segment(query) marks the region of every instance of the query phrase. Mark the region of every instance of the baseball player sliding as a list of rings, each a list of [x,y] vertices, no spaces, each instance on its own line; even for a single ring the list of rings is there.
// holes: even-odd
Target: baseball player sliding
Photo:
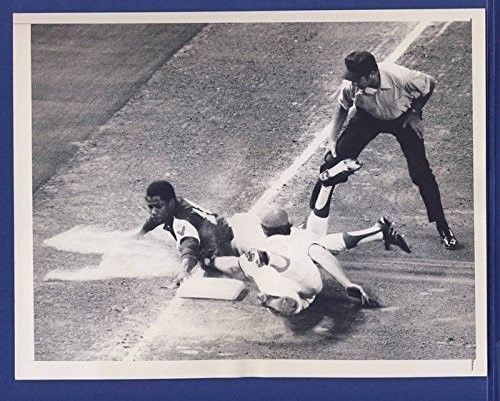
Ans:
[[[172,185],[163,179],[151,183],[147,188],[145,200],[149,211],[149,216],[137,235],[141,237],[160,226],[169,233],[176,244],[181,256],[180,271],[173,284],[177,287],[197,266],[206,269],[213,269],[214,259],[218,257],[229,257],[239,256],[253,247],[260,247],[265,238],[264,234],[261,230],[256,216],[246,213],[237,214],[228,219],[208,211],[177,195]],[[238,270],[232,258],[224,269],[226,274],[232,269]],[[220,259],[220,263],[225,266],[224,259]]]
[[[323,286],[320,269],[325,270],[345,288],[349,296],[356,298],[365,306],[376,306],[361,286],[353,283],[347,277],[335,255],[341,252],[365,243],[376,241],[383,241],[387,250],[392,245],[396,245],[407,253],[412,252],[405,240],[394,228],[390,221],[385,217],[380,218],[376,224],[363,230],[341,233],[327,233],[328,214],[327,210],[320,218],[312,212],[305,229],[294,227],[290,224],[286,210],[272,207],[260,216],[260,224],[267,239],[263,249],[252,249],[239,258],[240,267],[246,275],[254,280],[260,291],[258,296],[260,303],[273,311],[284,316],[297,314],[309,306],[321,291]],[[362,166],[351,158],[339,163],[335,168],[330,170],[329,185],[323,185],[316,201],[318,207],[324,204],[330,197],[336,184],[345,181],[347,177]]]

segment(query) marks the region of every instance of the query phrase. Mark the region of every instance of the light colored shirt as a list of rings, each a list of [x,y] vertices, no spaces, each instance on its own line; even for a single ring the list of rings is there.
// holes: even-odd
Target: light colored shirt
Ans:
[[[356,84],[350,81],[344,80],[340,89],[339,100],[340,105],[347,111],[354,105],[358,108],[362,109],[379,119],[384,120],[391,120],[397,118],[410,109],[412,104],[416,99],[429,93],[431,85],[432,77],[426,74],[392,63],[378,63],[380,75],[380,85],[378,89],[374,90],[370,88],[366,90],[359,89]]]
[[[186,238],[195,238],[200,243],[200,238],[197,229],[187,220],[182,219],[178,219],[174,217],[172,227],[172,231],[174,234],[174,239],[176,240],[177,248],[180,249],[182,241]]]
[[[254,280],[260,290],[269,295],[293,297],[299,304],[295,314],[308,307],[322,290],[323,286],[321,275],[319,269],[309,256],[309,247],[313,244],[318,243],[320,236],[303,229],[292,228],[290,235],[274,235],[265,239],[262,250],[268,251],[269,259],[269,264],[261,266],[253,263],[239,263],[242,269],[246,275]]]
[[[232,230],[234,237],[231,244],[236,253],[241,255],[253,248],[259,249],[263,249],[267,237],[265,236],[259,221],[259,217],[252,213],[236,213],[236,214],[228,218],[227,221]]]
[[[310,297],[319,293],[322,289],[322,280],[318,268],[309,256],[309,247],[318,241],[320,237],[303,229],[292,228],[291,235],[276,235],[272,236],[267,239],[266,250],[281,256],[288,260],[286,267],[280,266],[274,267],[282,276],[291,280],[296,284],[299,294],[303,297]],[[270,265],[272,266],[271,260]]]

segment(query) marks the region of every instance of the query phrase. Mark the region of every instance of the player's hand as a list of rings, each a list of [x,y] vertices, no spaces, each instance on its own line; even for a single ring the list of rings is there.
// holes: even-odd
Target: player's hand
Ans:
[[[405,120],[403,123],[403,128],[405,128],[409,123],[411,126],[412,122],[418,121],[419,123],[422,119],[422,109],[410,109],[407,113]]]
[[[180,286],[181,283],[188,277],[189,277],[190,273],[184,270],[180,272],[174,280],[171,286],[169,287],[172,289],[174,289]]]
[[[334,142],[329,142],[329,144],[327,146],[326,151],[324,155],[324,161],[327,162],[328,160],[336,157],[336,143]]]
[[[361,304],[362,308],[378,308],[382,306],[378,301],[368,296],[362,287],[356,284],[351,284],[346,287],[346,290],[349,296],[357,299]]]
[[[132,233],[131,238],[135,240],[139,240],[144,238],[145,233],[142,231],[138,231],[140,232],[136,232]]]
[[[361,286],[356,284],[351,283],[346,289],[347,292],[349,296],[358,299],[361,303],[361,305],[369,304],[370,303],[370,299],[369,297]]]

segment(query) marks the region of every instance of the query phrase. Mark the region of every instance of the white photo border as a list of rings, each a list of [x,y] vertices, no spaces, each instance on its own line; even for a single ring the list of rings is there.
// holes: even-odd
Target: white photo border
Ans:
[[[486,130],[486,40],[485,9],[441,9],[437,10],[396,10],[238,12],[119,13],[13,14],[14,134],[14,213],[15,307],[15,378],[19,380],[42,379],[139,379],[186,378],[275,377],[424,377],[487,376],[487,259]],[[31,102],[31,24],[98,24],[219,23],[223,22],[242,23],[269,22],[349,22],[399,21],[472,21],[473,137],[475,279],[476,337],[476,360],[398,360],[351,361],[271,360],[157,361],[140,362],[80,361],[35,361],[34,336],[33,253],[26,250],[33,249],[32,193]]]

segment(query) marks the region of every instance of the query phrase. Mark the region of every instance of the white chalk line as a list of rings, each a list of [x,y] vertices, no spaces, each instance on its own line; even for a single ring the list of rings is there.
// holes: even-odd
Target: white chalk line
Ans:
[[[447,21],[449,22],[445,23],[439,32],[436,37],[439,37],[444,34],[444,33],[450,25],[453,22],[451,21]]]
[[[332,122],[316,134],[312,142],[278,178],[274,182],[261,196],[250,209],[250,212],[256,212],[267,205],[269,201],[275,197],[283,186],[294,177],[302,166],[327,139],[332,126]],[[157,320],[148,327],[142,336],[142,340],[136,343],[124,359],[124,360],[129,361],[137,360],[146,348],[162,331],[164,322],[168,316],[173,314],[182,303],[178,301],[174,302],[171,300],[161,313]],[[405,38],[385,60],[393,62],[397,60],[430,24],[429,22],[420,22]]]
[[[259,211],[271,202],[279,192],[283,186],[291,180],[297,173],[300,169],[326,140],[331,130],[332,124],[329,124],[314,136],[316,137],[307,147],[294,161],[277,179],[273,180],[273,184],[267,189],[250,209],[249,212],[256,213]]]
[[[431,23],[429,22],[420,22],[406,37],[396,48],[385,60],[387,62],[394,62],[398,59],[421,34]]]
[[[467,275],[473,275],[475,270],[475,266],[474,262],[461,262],[453,260],[431,259],[421,258],[423,259],[397,258],[392,258],[383,260],[375,259],[364,259],[361,261],[343,261],[342,264],[359,267],[370,266],[369,270],[374,270],[390,268],[395,270],[408,271],[420,271],[429,270],[433,272],[446,272],[446,274]]]
[[[160,314],[157,320],[144,331],[142,335],[142,340],[137,342],[125,357],[123,361],[133,361],[140,360],[140,355],[144,352],[151,342],[152,340],[161,335],[165,328],[165,324],[168,324],[170,316],[173,316],[180,307],[186,300],[174,296],[169,302],[168,304]],[[170,326],[170,330],[174,330],[174,327]]]

